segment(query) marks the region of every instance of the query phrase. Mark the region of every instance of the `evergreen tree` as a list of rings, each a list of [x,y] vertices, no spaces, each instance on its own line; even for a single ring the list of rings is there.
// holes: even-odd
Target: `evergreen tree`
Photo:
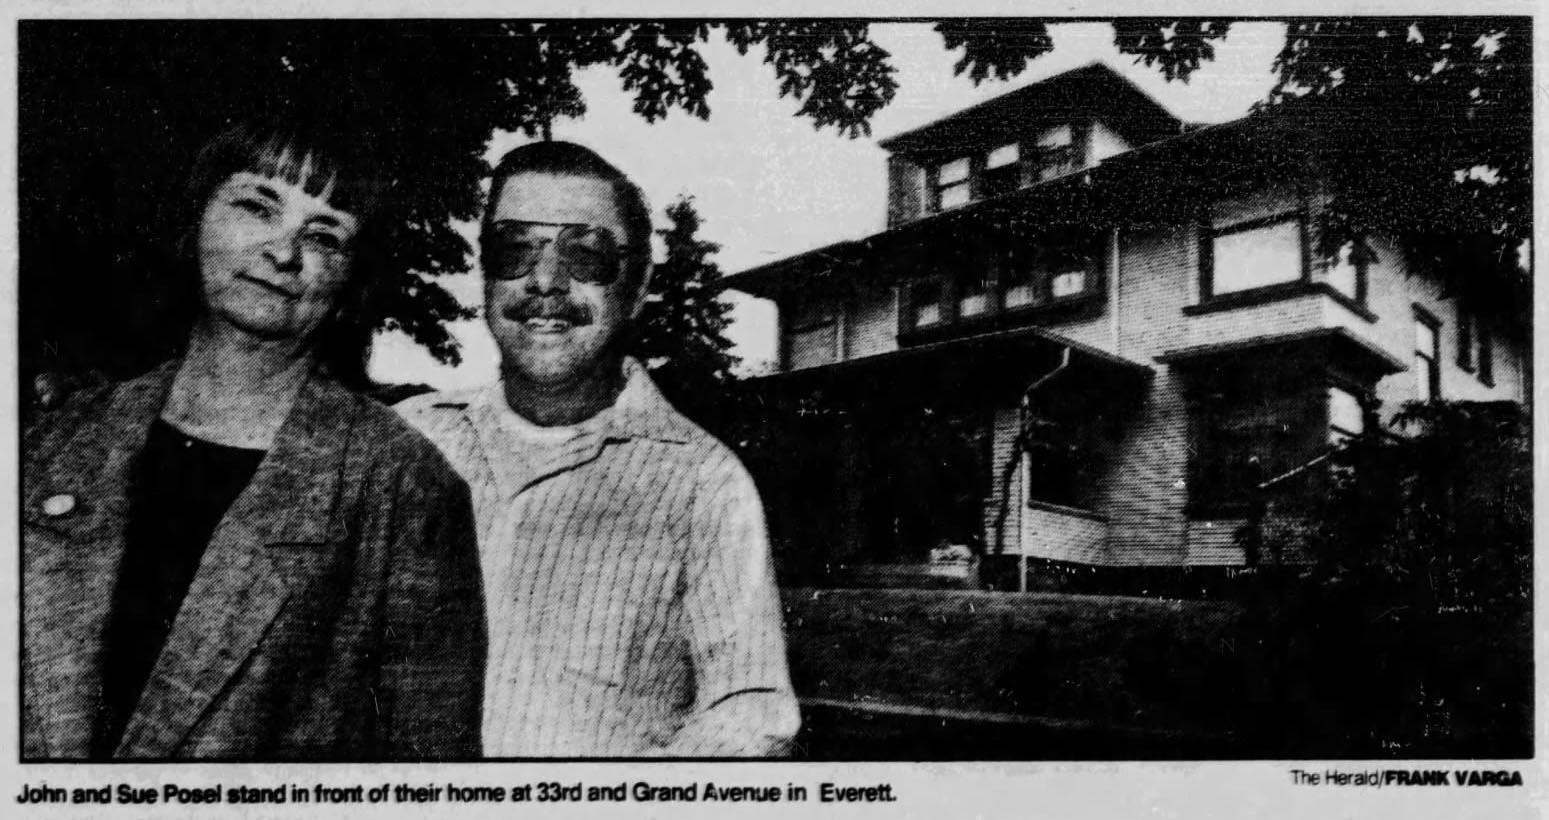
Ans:
[[[664,210],[670,226],[657,231],[665,246],[665,259],[655,266],[632,352],[647,364],[659,386],[674,404],[690,412],[710,404],[732,378],[732,369],[737,362],[725,333],[729,323],[730,305],[722,299],[721,271],[712,258],[720,246],[699,237],[702,221],[691,196],[683,195]]]

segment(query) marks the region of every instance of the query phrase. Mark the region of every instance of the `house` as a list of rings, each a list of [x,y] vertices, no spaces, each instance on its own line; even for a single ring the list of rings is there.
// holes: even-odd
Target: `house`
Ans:
[[[1044,571],[1146,579],[1228,571],[1249,561],[1235,536],[1260,486],[1315,459],[1339,439],[1385,421],[1408,399],[1526,400],[1529,390],[1528,335],[1521,320],[1478,309],[1407,259],[1392,237],[1365,236],[1366,254],[1347,242],[1325,258],[1319,251],[1320,215],[1331,197],[1316,127],[1268,112],[1208,128],[1189,127],[1112,70],[1095,63],[1017,90],[881,142],[888,156],[888,223],[880,233],[791,256],[729,277],[728,286],[777,304],[781,353],[776,371],[748,385],[768,410],[770,445],[748,458],[767,500],[778,562],[788,584],[930,578],[930,556],[961,545],[998,563],[1002,587],[1021,588]]]

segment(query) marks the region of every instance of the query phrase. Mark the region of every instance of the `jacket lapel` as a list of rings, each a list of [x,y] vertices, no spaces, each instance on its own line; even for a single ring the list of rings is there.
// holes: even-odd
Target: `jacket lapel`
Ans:
[[[354,397],[335,383],[314,375],[302,388],[291,411],[253,477],[217,526],[116,754],[121,757],[171,757],[255,649],[288,598],[293,587],[326,552],[329,545],[347,540],[340,508],[345,459],[355,418]],[[311,549],[273,548],[271,544],[312,545]]]
[[[122,556],[124,524],[128,511],[128,486],[137,455],[144,445],[148,429],[163,405],[178,363],[172,361],[139,378],[118,385],[68,438],[44,445],[52,451],[29,455],[46,461],[28,465],[23,514],[32,537],[24,539],[24,673],[27,712],[41,722],[41,747],[28,752],[51,758],[81,758],[88,754],[100,689],[103,630],[107,620]]]

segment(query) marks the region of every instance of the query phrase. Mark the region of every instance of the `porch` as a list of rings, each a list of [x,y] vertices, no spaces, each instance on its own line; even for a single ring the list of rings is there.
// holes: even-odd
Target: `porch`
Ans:
[[[747,384],[766,411],[767,435],[747,458],[765,500],[783,583],[823,586],[978,587],[986,577],[998,588],[1018,588],[1015,556],[1026,554],[1062,560],[1093,560],[1105,546],[1107,530],[1093,490],[1102,480],[1101,439],[1145,388],[1150,369],[1037,327],[918,345],[890,353],[772,375]]]

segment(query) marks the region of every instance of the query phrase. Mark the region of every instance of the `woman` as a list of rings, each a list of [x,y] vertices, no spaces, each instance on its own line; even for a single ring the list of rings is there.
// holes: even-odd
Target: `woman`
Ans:
[[[28,759],[435,759],[477,756],[485,643],[479,571],[467,490],[435,448],[377,403],[343,389],[320,362],[328,339],[347,327],[365,284],[352,263],[379,189],[344,144],[294,126],[239,126],[217,137],[199,154],[188,191],[191,230],[180,249],[198,277],[199,307],[182,356],[135,380],[78,394],[24,435],[23,750]]]

